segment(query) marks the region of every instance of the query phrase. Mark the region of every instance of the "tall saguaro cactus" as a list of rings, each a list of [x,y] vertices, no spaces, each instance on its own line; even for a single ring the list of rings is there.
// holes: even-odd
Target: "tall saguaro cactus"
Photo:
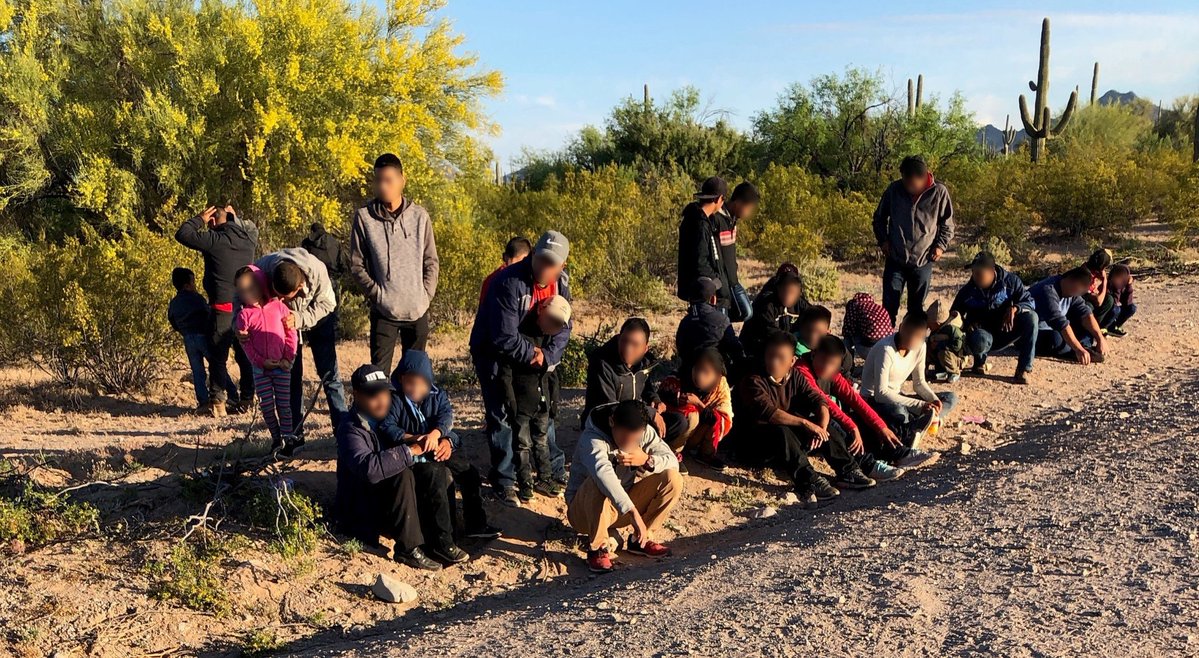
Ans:
[[[913,116],[918,109],[922,106],[923,84],[923,75],[919,73],[915,87],[915,93],[913,93],[913,81],[909,78],[907,82],[907,102],[908,100],[907,110],[908,116]]]
[[[1025,95],[1021,94],[1019,98],[1019,106],[1022,121],[1030,142],[1030,159],[1034,162],[1038,161],[1042,151],[1053,134],[1061,132],[1069,122],[1074,112],[1078,96],[1077,89],[1072,93],[1066,107],[1055,126],[1051,125],[1050,112],[1048,105],[1050,45],[1050,18],[1045,18],[1042,23],[1040,47],[1039,66],[1037,80],[1029,82],[1029,87],[1035,94],[1034,114],[1030,115]]]
[[[1195,112],[1195,116],[1193,138],[1193,162],[1199,163],[1199,103],[1196,103]]]
[[[1090,101],[1089,105],[1093,106],[1096,104],[1098,96],[1097,97],[1100,68],[1099,62],[1095,62],[1094,64],[1092,81],[1091,86]]]
[[[1003,154],[1005,158],[1010,154],[1011,145],[1013,144],[1016,134],[1016,128],[1010,125],[1010,114],[1005,116],[1005,127],[1002,134],[1003,150]]]

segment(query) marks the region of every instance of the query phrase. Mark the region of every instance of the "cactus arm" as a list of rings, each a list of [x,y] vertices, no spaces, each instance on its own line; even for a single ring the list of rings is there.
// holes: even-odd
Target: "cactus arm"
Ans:
[[[1024,125],[1024,129],[1030,138],[1038,138],[1042,136],[1041,129],[1030,115],[1026,97],[1020,94],[1019,101],[1019,105],[1021,120]]]
[[[1068,125],[1072,117],[1076,107],[1078,96],[1077,90],[1072,93],[1069,99],[1066,107],[1053,130],[1053,134],[1058,134]]]
[[[1039,89],[1035,81],[1029,80],[1028,84],[1030,91],[1035,92]]]

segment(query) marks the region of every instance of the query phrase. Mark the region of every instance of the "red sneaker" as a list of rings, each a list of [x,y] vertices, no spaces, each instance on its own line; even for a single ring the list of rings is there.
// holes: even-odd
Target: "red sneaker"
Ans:
[[[611,572],[614,568],[607,546],[599,549],[588,551],[586,561],[591,572],[599,574]]]
[[[661,558],[671,555],[671,549],[665,545],[650,540],[634,541],[631,537],[625,551],[637,555],[653,558]]]

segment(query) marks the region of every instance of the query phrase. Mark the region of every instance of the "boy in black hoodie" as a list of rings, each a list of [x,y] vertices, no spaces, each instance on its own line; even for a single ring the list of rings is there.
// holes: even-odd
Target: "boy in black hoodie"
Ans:
[[[206,299],[196,291],[194,271],[186,268],[175,268],[172,272],[172,281],[177,293],[168,305],[168,320],[172,328],[182,336],[185,349],[191,370],[197,403],[197,413],[202,413],[207,409],[210,400],[207,384],[205,365],[209,357],[208,346],[208,330],[210,322],[210,311]]]

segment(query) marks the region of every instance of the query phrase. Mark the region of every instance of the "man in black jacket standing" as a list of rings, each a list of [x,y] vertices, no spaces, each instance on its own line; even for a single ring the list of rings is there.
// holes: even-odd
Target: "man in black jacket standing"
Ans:
[[[754,313],[749,296],[739,280],[737,257],[737,227],[740,222],[750,218],[755,213],[760,202],[760,195],[756,187],[747,181],[739,184],[734,188],[728,201],[713,217],[720,251],[720,258],[729,284],[730,318],[734,321],[748,321]]]
[[[700,278],[707,278],[719,282],[717,307],[727,315],[730,304],[730,286],[728,272],[723,261],[717,224],[714,215],[723,208],[728,192],[727,182],[718,177],[712,177],[704,181],[694,201],[684,208],[679,228],[677,297],[685,301],[691,301],[696,295],[696,288]]]
[[[224,208],[210,207],[200,214],[189,219],[176,231],[175,238],[179,243],[202,254],[204,265],[202,284],[213,311],[209,339],[209,410],[214,417],[225,416],[228,403],[234,411],[241,411],[254,401],[254,386],[251,365],[235,336],[233,328],[233,304],[235,296],[235,280],[237,271],[253,262],[257,246],[255,235],[247,230],[247,223],[236,220],[233,207],[227,204]],[[227,367],[227,360],[231,347],[240,372],[238,387],[234,386]],[[240,387],[240,399],[233,398]]]

